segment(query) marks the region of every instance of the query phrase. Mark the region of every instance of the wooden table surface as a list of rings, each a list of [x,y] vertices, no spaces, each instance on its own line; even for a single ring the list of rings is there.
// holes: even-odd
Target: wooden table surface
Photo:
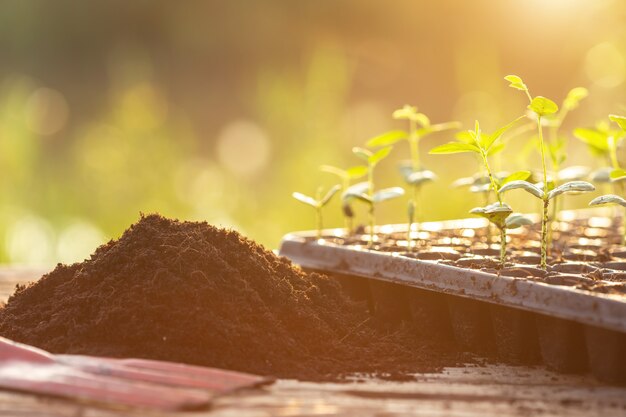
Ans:
[[[166,416],[224,416],[241,417],[284,416],[460,416],[492,417],[499,416],[588,416],[609,417],[626,416],[626,388],[602,385],[588,376],[559,375],[539,368],[493,365],[450,368],[439,374],[418,374],[413,382],[393,382],[373,380],[357,383],[323,384],[281,379],[269,387],[247,391],[217,399],[210,410],[189,413],[164,413],[142,410],[116,409],[95,404],[84,404],[56,398],[46,398],[20,393],[0,391],[0,416],[22,417],[29,416],[73,417]],[[0,268],[0,301],[5,301],[18,283],[37,279],[43,271],[23,268]]]

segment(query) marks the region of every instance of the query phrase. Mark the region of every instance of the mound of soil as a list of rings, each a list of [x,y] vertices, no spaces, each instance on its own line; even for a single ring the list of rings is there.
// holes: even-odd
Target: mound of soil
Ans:
[[[144,216],[118,239],[99,247],[89,259],[69,266],[61,265],[35,283],[18,287],[5,306],[0,309],[0,335],[54,352],[124,357],[141,357],[232,369],[260,374],[314,380],[336,379],[351,373],[382,373],[396,375],[408,372],[431,371],[458,363],[460,356],[444,341],[431,338],[408,325],[387,329],[372,322],[365,305],[348,299],[337,282],[325,276],[305,273],[284,259],[234,231],[216,228],[206,223],[170,220],[157,215]]]

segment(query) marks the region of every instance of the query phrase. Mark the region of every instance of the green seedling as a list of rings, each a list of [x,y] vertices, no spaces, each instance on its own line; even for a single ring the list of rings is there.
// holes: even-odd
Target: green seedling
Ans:
[[[411,232],[416,221],[417,213],[419,209],[418,201],[421,188],[426,183],[435,181],[438,177],[431,171],[426,169],[414,170],[411,164],[402,164],[400,167],[400,172],[406,184],[410,185],[412,192],[412,197],[409,199],[407,212],[408,214],[407,242],[407,247],[410,252],[413,249]],[[419,233],[419,219],[417,222],[417,230]]]
[[[391,146],[405,139],[409,143],[411,161],[402,165],[400,169],[404,180],[411,190],[411,197],[408,203],[408,218],[409,218],[407,235],[408,247],[410,251],[412,246],[411,231],[416,220],[418,232],[420,219],[419,212],[420,208],[419,199],[421,188],[425,183],[432,181],[437,177],[430,171],[421,167],[419,145],[420,141],[429,134],[459,128],[461,123],[455,122],[447,122],[436,124],[431,124],[430,120],[425,114],[418,112],[417,107],[407,105],[394,111],[392,117],[397,120],[407,120],[409,125],[409,132],[402,130],[393,130],[373,138],[365,145],[371,148],[385,146]]]
[[[348,234],[352,234],[354,213],[350,204],[350,198],[343,198],[343,197],[350,186],[351,181],[367,175],[368,169],[366,166],[357,166],[351,167],[345,170],[329,165],[323,165],[319,167],[321,171],[335,175],[341,179],[342,203],[342,211],[344,216],[346,229]]]
[[[374,171],[379,162],[388,156],[392,148],[390,145],[375,152],[366,149],[357,147],[353,148],[353,153],[367,163],[367,182],[355,184],[347,189],[343,196],[343,200],[348,200],[356,199],[366,203],[368,206],[369,228],[370,235],[369,246],[373,246],[374,240],[375,212],[375,207],[377,203],[398,197],[404,195],[404,190],[399,187],[394,187],[375,191],[374,176]]]
[[[621,129],[614,129],[605,122],[598,123],[595,128],[578,128],[574,130],[574,136],[583,142],[588,145],[590,152],[594,155],[606,158],[611,170],[617,170],[621,169],[618,159],[617,150],[621,143],[626,137],[626,130],[624,127],[626,124],[626,117],[615,115],[609,115],[609,119],[618,125]]]
[[[624,230],[622,236],[621,244],[624,245],[626,244],[626,199],[616,195],[612,194],[607,194],[593,199],[589,204],[591,206],[595,206],[612,204],[616,204],[622,206],[624,210],[623,209],[622,221]]]
[[[546,270],[547,264],[547,250],[548,236],[547,231],[549,207],[549,202],[559,195],[571,193],[580,193],[594,191],[595,187],[591,184],[585,181],[572,181],[565,183],[553,188],[549,187],[546,182],[537,184],[533,184],[527,181],[518,180],[510,182],[502,187],[499,192],[503,193],[515,189],[523,189],[535,197],[541,200],[543,204],[542,229],[541,236],[541,268]]]
[[[549,139],[546,144],[549,156],[551,160],[554,172],[559,172],[563,163],[566,160],[567,146],[566,138],[560,135],[560,129],[567,115],[579,106],[580,102],[588,96],[588,90],[583,87],[576,87],[569,91],[566,97],[563,101],[558,112],[544,116],[544,119],[547,125],[549,134]]]
[[[493,191],[497,200],[496,204],[474,209],[470,213],[485,217],[499,229],[501,240],[501,263],[504,264],[506,253],[506,229],[507,231],[506,220],[512,212],[511,207],[503,203],[501,192],[502,187],[511,182],[517,181],[522,178],[527,179],[530,175],[530,171],[522,171],[511,174],[502,179],[498,179],[492,171],[488,157],[496,151],[503,149],[499,141],[503,134],[522,118],[519,118],[499,129],[491,135],[482,133],[478,121],[476,121],[474,131],[467,131],[467,135],[457,135],[457,141],[447,143],[434,148],[429,153],[434,154],[473,153],[479,155],[484,170],[488,179],[487,189]]]
[[[316,195],[316,198],[311,197],[295,191],[292,195],[295,199],[314,208],[316,216],[317,239],[321,239],[323,226],[322,211],[323,207],[327,205],[335,194],[341,189],[341,185],[337,184],[331,188],[324,196],[322,193],[322,187],[318,188]]]
[[[512,208],[507,203],[495,203],[482,207],[478,207],[470,210],[470,213],[486,218],[490,223],[496,226],[500,233],[500,261],[502,266],[504,266],[506,261],[506,243],[507,239],[506,234],[507,229],[514,229],[526,225],[532,224],[531,220],[519,214],[512,214],[513,212]]]
[[[571,168],[561,169],[567,157],[567,137],[560,135],[560,129],[567,115],[579,106],[580,102],[588,96],[588,90],[583,87],[577,87],[570,90],[560,106],[559,111],[554,114],[543,116],[548,128],[548,140],[546,143],[547,152],[552,164],[552,169],[555,174],[554,181],[556,186],[568,181],[585,179],[589,170]],[[557,220],[558,214],[560,210],[560,198],[556,198],[552,206],[552,210],[550,221]],[[552,234],[553,228],[549,224],[548,231],[548,241],[552,243]]]
[[[527,181],[514,181],[507,184],[500,190],[502,192],[517,188],[521,188],[543,201],[543,208],[541,238],[541,269],[547,269],[547,263],[548,237],[549,213],[549,208],[550,200],[561,194],[577,192],[587,192],[595,189],[592,184],[582,181],[572,181],[558,186],[551,190],[549,186],[546,162],[546,146],[544,142],[543,132],[542,119],[547,118],[554,118],[559,110],[558,105],[548,98],[541,96],[532,97],[528,88],[521,78],[515,75],[509,75],[504,78],[511,83],[508,85],[513,88],[524,92],[529,100],[528,108],[536,119],[542,166],[543,182],[542,187],[538,187],[534,184]]]

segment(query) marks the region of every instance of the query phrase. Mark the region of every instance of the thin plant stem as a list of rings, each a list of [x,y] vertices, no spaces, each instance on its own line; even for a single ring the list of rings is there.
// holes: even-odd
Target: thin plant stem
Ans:
[[[502,266],[503,267],[504,267],[506,259],[506,242],[507,236],[506,229],[507,228],[504,227],[500,228],[500,262]]]
[[[487,156],[484,152],[481,152],[482,158],[493,190],[500,205],[502,205],[502,200],[494,177],[490,168]]]
[[[543,201],[542,231],[541,232],[541,269],[545,270],[547,267],[547,228],[548,220],[549,200],[545,199]]]
[[[541,116],[538,116],[537,120],[538,132],[539,137],[541,154],[543,175],[543,212],[542,221],[541,244],[541,269],[547,269],[547,241],[548,239],[547,228],[549,220],[549,207],[548,190],[547,171],[545,157],[545,147],[541,122]]]

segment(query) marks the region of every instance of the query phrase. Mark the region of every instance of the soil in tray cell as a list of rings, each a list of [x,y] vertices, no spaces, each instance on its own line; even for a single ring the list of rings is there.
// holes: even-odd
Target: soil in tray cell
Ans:
[[[158,215],[143,216],[118,239],[99,247],[90,258],[81,263],[58,266],[35,283],[19,287],[0,312],[0,335],[54,352],[158,359],[225,368],[267,375],[315,380],[334,380],[352,372],[404,375],[408,372],[432,371],[468,360],[448,344],[420,334],[408,323],[390,330],[374,326],[365,301],[355,302],[345,295],[336,281],[322,275],[305,272],[234,231],[216,228],[205,223],[169,220]]]

